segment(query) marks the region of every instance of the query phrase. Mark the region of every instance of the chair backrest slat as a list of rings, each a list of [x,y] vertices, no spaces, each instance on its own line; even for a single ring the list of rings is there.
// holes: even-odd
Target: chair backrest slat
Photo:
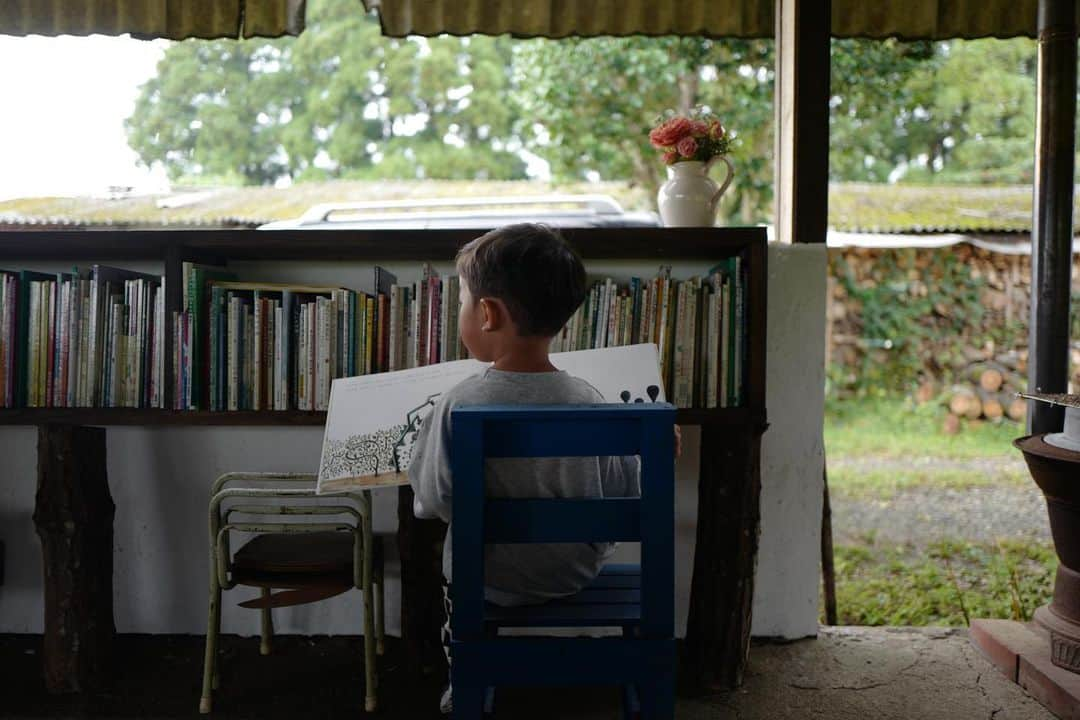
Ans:
[[[642,632],[644,636],[670,637],[673,629],[673,532],[674,522],[673,431],[676,410],[667,403],[628,405],[473,406],[452,410],[453,540],[454,629],[455,639],[476,639],[483,635],[484,544],[490,543],[641,541]],[[484,458],[503,457],[554,457],[640,455],[642,500],[622,498],[522,499],[485,498]]]
[[[552,416],[533,419],[508,419],[497,424],[488,424],[485,429],[485,444],[488,449],[487,457],[562,457],[636,455],[640,452],[637,429],[637,420],[633,418],[588,419],[571,417],[563,419]]]
[[[489,543],[557,543],[580,542],[635,542],[641,539],[640,502],[637,498],[601,499],[488,499],[485,504],[484,525],[484,542]]]

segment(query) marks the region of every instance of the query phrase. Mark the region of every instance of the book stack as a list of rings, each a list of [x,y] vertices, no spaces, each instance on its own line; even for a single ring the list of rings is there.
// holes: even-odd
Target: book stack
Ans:
[[[0,271],[0,323],[3,332],[0,341],[0,395],[3,407],[163,407],[164,398],[164,278],[95,264],[88,270],[52,274],[29,271]]]
[[[745,281],[741,258],[733,257],[712,268],[706,276],[680,281],[671,278],[670,267],[662,267],[657,276],[648,281],[633,276],[628,285],[620,286],[609,278],[594,284],[585,300],[552,343],[552,352],[572,351],[653,342],[659,349],[661,372],[670,401],[678,407],[689,408],[735,407],[741,404],[744,386],[745,310]]]

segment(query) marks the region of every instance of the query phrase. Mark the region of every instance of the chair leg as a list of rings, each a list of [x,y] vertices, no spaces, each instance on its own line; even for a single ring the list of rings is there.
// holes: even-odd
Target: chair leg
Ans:
[[[260,654],[266,656],[271,654],[273,630],[272,616],[270,607],[264,607],[260,609],[261,615],[261,631]],[[261,596],[264,601],[270,597],[271,592],[271,588],[265,587],[261,589]]]
[[[208,621],[204,662],[203,685],[199,708],[200,713],[205,714],[211,712],[212,704],[212,690],[217,688],[217,648],[220,629],[220,617],[221,589],[215,577],[211,581],[209,598]]]
[[[375,620],[375,600],[373,576],[374,561],[372,543],[369,533],[365,539],[363,563],[363,602],[364,628],[363,632],[365,655],[364,663],[365,679],[365,711],[370,712],[375,711],[377,706],[376,645]]]
[[[641,717],[645,720],[670,720],[674,715],[675,691],[674,675],[670,671],[651,678],[647,686],[639,686],[641,706]]]
[[[377,587],[374,597],[375,618],[376,626],[375,631],[377,655],[382,656],[385,651],[385,593],[384,570],[383,539],[380,535],[374,547],[375,564],[374,573],[374,581]]]
[[[640,720],[641,714],[641,710],[636,686],[628,684],[622,686],[622,715],[625,720]]]
[[[451,715],[452,720],[482,720],[487,696],[487,687],[473,687],[452,682],[453,692],[453,705]]]

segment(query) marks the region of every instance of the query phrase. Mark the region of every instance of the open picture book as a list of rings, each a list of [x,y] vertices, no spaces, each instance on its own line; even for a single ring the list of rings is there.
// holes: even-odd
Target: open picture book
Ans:
[[[489,364],[474,360],[458,360],[405,370],[337,379],[332,384],[318,476],[317,493],[326,493],[380,486],[405,484],[413,447],[425,418],[443,393],[468,377],[483,371]],[[660,376],[657,349],[653,343],[551,354],[551,361],[556,367],[588,382],[610,403],[661,402],[666,400]]]

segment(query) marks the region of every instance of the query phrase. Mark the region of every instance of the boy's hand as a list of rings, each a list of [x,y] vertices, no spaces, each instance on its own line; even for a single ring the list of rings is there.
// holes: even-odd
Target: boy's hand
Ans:
[[[674,440],[675,458],[677,459],[681,457],[681,430],[680,426],[676,424],[672,427],[674,427]]]

